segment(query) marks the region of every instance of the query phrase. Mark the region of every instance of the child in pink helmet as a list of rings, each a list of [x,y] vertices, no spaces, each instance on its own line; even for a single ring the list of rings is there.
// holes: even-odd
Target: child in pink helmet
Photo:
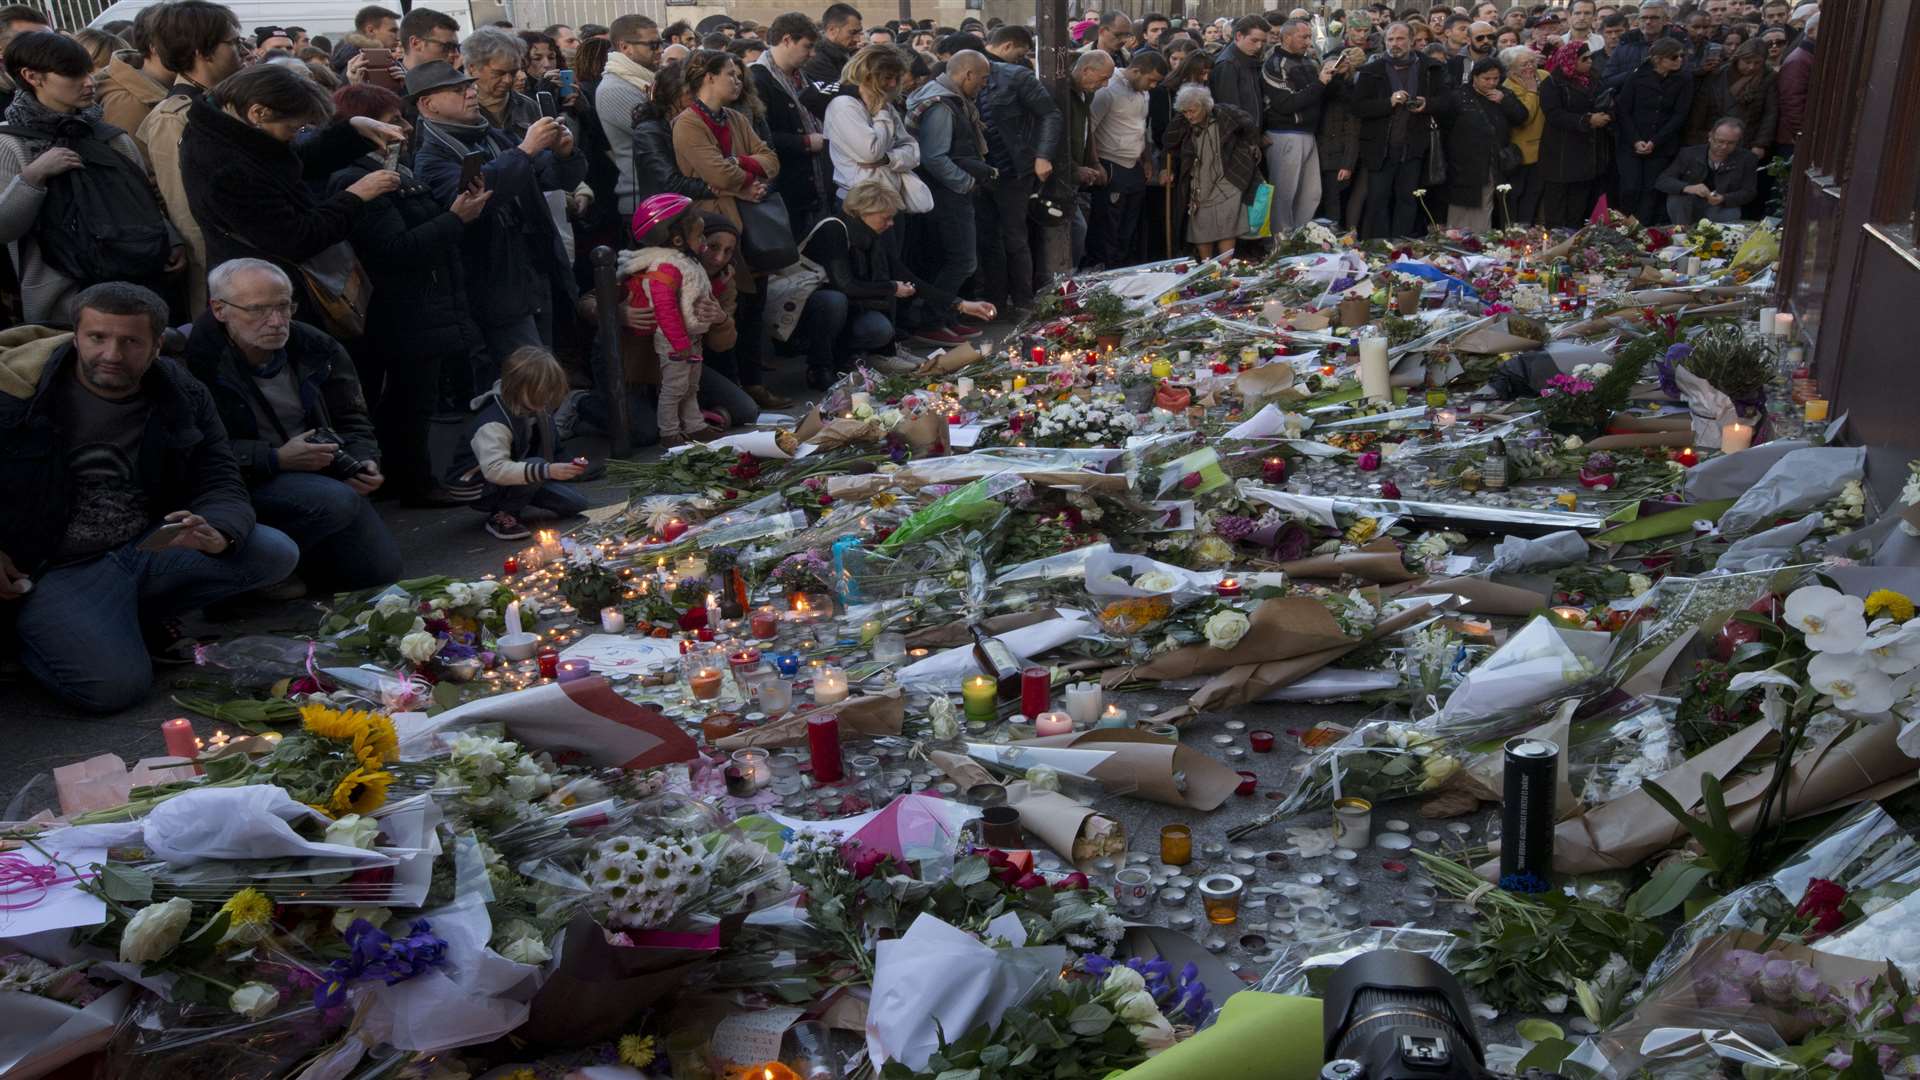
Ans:
[[[710,325],[697,314],[695,304],[702,296],[713,297],[716,291],[698,256],[705,241],[702,218],[685,195],[662,193],[646,198],[636,209],[632,223],[633,237],[644,247],[620,253],[618,270],[625,280],[630,305],[654,310],[656,321],[654,347],[660,358],[661,380],[657,409],[661,446],[676,446],[708,430],[698,406],[699,369],[694,366],[702,361],[702,338]]]

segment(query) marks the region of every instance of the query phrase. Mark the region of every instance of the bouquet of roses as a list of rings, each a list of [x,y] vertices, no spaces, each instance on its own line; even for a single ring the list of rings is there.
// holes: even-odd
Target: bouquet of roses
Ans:
[[[327,612],[318,630],[340,648],[360,652],[386,663],[408,662],[421,667],[437,659],[472,658],[505,629],[505,609],[516,597],[512,590],[495,581],[458,582],[441,575],[400,582],[370,596],[365,595]]]

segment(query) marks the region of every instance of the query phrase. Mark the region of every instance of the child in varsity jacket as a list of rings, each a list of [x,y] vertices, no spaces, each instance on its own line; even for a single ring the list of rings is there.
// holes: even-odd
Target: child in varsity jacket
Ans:
[[[490,534],[502,540],[523,540],[531,535],[520,516],[530,505],[564,518],[586,510],[586,497],[554,481],[572,481],[588,467],[584,457],[557,463],[550,460],[559,449],[552,414],[565,401],[569,388],[565,373],[552,353],[531,345],[513,352],[503,364],[501,377],[494,387],[471,403],[477,414],[468,422],[467,441],[450,468],[444,486],[489,515],[485,527]]]

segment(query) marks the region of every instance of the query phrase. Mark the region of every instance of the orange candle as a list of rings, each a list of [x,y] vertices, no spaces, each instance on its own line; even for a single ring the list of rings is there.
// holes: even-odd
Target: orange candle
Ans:
[[[694,698],[708,700],[718,697],[721,687],[722,675],[719,670],[712,668],[701,668],[696,671],[688,682]]]

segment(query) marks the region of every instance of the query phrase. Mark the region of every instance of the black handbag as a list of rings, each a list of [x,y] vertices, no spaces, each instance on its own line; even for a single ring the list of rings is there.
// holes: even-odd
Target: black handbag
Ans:
[[[770,193],[759,202],[736,200],[736,208],[741,220],[741,253],[748,267],[755,272],[768,273],[783,270],[798,261],[799,254],[787,208],[782,197],[776,193]]]
[[[1503,179],[1513,176],[1524,164],[1523,150],[1511,141],[1502,145],[1497,152],[1496,163],[1499,174]]]

